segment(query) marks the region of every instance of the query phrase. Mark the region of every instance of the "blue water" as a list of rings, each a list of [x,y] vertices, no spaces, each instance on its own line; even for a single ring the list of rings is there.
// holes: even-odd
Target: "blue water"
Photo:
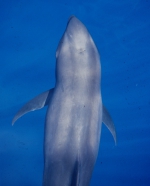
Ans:
[[[113,139],[110,133],[104,125],[102,127],[102,133],[99,153],[91,182],[91,186],[150,186],[150,0],[128,0],[124,1],[116,0],[91,0],[81,1],[37,0],[15,1],[1,0],[0,3],[0,105],[0,186],[42,186],[43,160],[43,149],[44,121],[46,108],[27,114],[17,121],[12,128],[11,122],[14,115],[26,102],[40,93],[53,87],[55,83],[55,52],[59,41],[64,31],[68,19],[71,15],[75,15],[85,24],[92,36],[100,52],[102,69],[102,90],[103,102],[109,111],[114,121],[117,133],[117,146],[114,145]]]

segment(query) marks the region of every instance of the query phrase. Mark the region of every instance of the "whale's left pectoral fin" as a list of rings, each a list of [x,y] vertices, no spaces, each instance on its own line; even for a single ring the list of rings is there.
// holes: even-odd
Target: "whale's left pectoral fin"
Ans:
[[[102,110],[103,110],[102,115],[102,122],[104,123],[111,133],[114,139],[116,145],[117,140],[116,137],[116,132],[114,124],[110,115],[106,108],[104,106],[104,104]]]
[[[42,93],[34,98],[28,102],[17,112],[12,121],[12,126],[16,121],[16,120],[25,114],[31,111],[37,110],[42,108],[48,104],[50,99],[51,99],[51,97],[53,93],[54,88],[52,89],[51,89]]]

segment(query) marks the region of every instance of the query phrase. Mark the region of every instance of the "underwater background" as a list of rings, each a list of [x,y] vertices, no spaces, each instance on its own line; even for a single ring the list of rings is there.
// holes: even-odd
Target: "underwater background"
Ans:
[[[127,0],[123,1],[117,0],[66,0],[62,1],[58,0],[0,0],[0,186],[41,186],[43,174],[43,150],[44,124],[46,108],[29,113],[18,120],[12,128],[11,124],[13,117],[16,113],[26,102],[42,92],[55,86],[55,53],[60,39],[66,27],[67,22],[70,16],[74,15],[83,22],[92,36],[97,46],[101,56],[102,76],[102,81],[101,86],[103,103],[107,108],[113,119],[117,133],[117,145],[115,146],[113,138],[107,128],[103,124],[99,152],[91,182],[91,186],[150,186],[150,0]]]

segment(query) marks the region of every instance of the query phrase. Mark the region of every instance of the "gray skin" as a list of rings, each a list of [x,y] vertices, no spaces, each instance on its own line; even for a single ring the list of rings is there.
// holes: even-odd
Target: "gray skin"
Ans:
[[[101,74],[100,57],[97,49],[87,29],[76,17],[72,16],[69,20],[64,34],[58,46],[56,54],[56,87],[41,94],[30,101],[18,111],[13,120],[13,124],[21,116],[30,111],[36,110],[48,105],[46,117],[45,128],[44,151],[44,167],[43,186],[89,186],[91,178],[98,152],[100,140],[102,122],[106,125],[112,134],[116,143],[116,134],[113,122],[109,114],[102,103],[100,84],[101,80]]]

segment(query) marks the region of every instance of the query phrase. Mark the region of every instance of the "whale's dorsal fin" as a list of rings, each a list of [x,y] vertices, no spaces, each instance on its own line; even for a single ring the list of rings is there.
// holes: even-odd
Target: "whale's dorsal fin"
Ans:
[[[102,115],[102,122],[104,123],[111,133],[114,139],[116,145],[117,141],[116,136],[116,132],[114,124],[110,115],[106,108],[104,106],[104,104],[102,110],[103,110]]]
[[[19,118],[25,114],[31,111],[37,110],[42,108],[47,105],[48,105],[49,101],[50,100],[53,93],[54,88],[52,89],[51,89],[42,93],[34,98],[28,102],[17,112],[12,121],[12,125],[14,125],[14,124],[18,118]]]

